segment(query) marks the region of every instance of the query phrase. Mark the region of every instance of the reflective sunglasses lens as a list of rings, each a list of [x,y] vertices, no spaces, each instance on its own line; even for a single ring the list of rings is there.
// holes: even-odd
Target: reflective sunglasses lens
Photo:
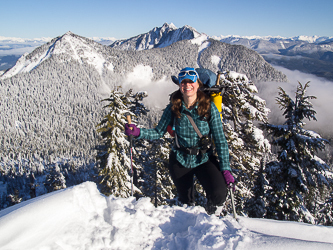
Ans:
[[[196,76],[196,72],[194,71],[188,71],[188,74],[191,76]]]
[[[187,72],[180,72],[179,75],[179,77],[181,77],[185,76]]]

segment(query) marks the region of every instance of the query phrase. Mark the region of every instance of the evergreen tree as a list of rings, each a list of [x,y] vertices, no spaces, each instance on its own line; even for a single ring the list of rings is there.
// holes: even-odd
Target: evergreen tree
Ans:
[[[59,164],[55,164],[54,168],[51,168],[49,173],[46,176],[44,185],[48,192],[50,192],[61,189],[66,188],[66,182],[65,178],[60,169]]]
[[[137,93],[132,95],[132,90],[130,89],[126,94],[126,96],[131,98],[131,104],[129,108],[132,113],[134,113],[134,114],[136,118],[138,117],[147,116],[147,115],[149,111],[142,102],[144,98],[148,97],[147,92],[144,91],[138,92]]]
[[[327,226],[333,226],[333,192],[331,192],[331,194],[327,197],[325,202],[321,207],[321,208],[317,213],[317,218],[318,224],[321,224]]]
[[[226,86],[225,90],[222,95],[222,111],[224,132],[228,142],[230,157],[230,164],[236,179],[236,209],[240,212],[245,212],[245,204],[253,195],[254,182],[258,177],[262,158],[270,152],[270,143],[264,136],[262,130],[255,125],[257,122],[267,122],[269,109],[266,106],[266,102],[256,95],[257,89],[255,85],[249,81],[245,75],[238,74],[234,72],[226,72],[221,83]]]
[[[314,154],[319,150],[323,150],[327,141],[315,132],[304,129],[304,119],[312,120],[316,120],[316,113],[310,100],[316,98],[313,96],[306,96],[306,91],[309,86],[309,81],[304,86],[299,82],[296,92],[296,97],[295,101],[280,87],[279,96],[276,101],[284,111],[283,115],[287,119],[283,125],[275,125],[267,123],[262,125],[275,139],[273,144],[278,146],[278,161],[271,161],[265,167],[264,175],[268,182],[265,186],[266,212],[266,217],[275,219],[301,221],[315,223],[315,219],[314,215],[326,200],[321,198],[327,196],[332,189],[332,180],[329,176],[329,168],[327,164]]]
[[[105,194],[109,195],[112,194],[121,197],[129,197],[131,193],[130,175],[129,174],[131,170],[130,159],[128,156],[129,144],[124,134],[124,126],[126,122],[125,114],[129,112],[127,105],[130,104],[129,98],[117,89],[112,91],[109,98],[101,100],[108,103],[104,108],[108,108],[108,112],[102,121],[97,125],[98,129],[97,131],[101,134],[103,141],[102,145],[98,146],[99,153],[98,155],[99,167],[100,169],[99,174],[102,178],[101,183],[101,191]]]
[[[155,206],[171,204],[175,194],[175,188],[172,181],[168,168],[169,155],[170,151],[170,138],[166,138],[166,135],[163,138],[156,140],[150,142],[148,149],[147,159],[144,170],[143,181],[142,189],[145,196],[151,197],[152,202]]]

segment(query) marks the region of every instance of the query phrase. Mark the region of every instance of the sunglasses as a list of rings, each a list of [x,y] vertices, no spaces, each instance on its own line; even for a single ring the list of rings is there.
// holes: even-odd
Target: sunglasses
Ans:
[[[178,76],[180,77],[184,77],[187,73],[189,76],[197,76],[199,78],[196,71],[190,70],[188,71],[181,71]]]

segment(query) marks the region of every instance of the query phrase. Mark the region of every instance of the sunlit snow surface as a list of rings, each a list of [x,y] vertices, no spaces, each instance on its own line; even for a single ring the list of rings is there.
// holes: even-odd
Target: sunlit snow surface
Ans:
[[[333,227],[315,226],[301,223],[287,222],[239,217],[239,223],[230,216],[222,218],[207,215],[202,207],[174,207],[162,206],[155,208],[146,197],[137,201],[133,198],[126,198],[105,197],[99,193],[95,184],[90,181],[77,186],[48,194],[0,211],[0,249],[39,249],[43,250],[74,249],[211,249],[333,249]]]

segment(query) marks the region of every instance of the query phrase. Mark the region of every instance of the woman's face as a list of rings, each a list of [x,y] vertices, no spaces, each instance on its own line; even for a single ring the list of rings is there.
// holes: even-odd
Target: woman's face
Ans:
[[[186,79],[182,81],[179,86],[181,92],[184,98],[185,97],[190,97],[194,96],[196,97],[198,89],[199,89],[199,85],[198,81],[194,82],[194,83],[190,80],[188,79]]]

